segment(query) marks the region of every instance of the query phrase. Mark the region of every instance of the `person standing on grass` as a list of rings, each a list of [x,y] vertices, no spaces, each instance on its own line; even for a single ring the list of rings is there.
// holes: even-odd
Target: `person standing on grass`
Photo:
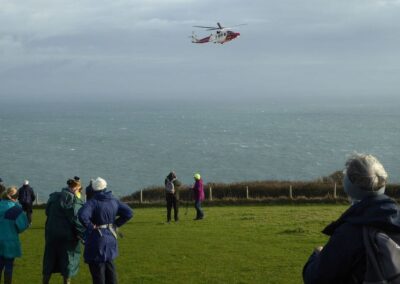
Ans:
[[[19,188],[18,193],[18,200],[26,214],[29,221],[30,226],[32,222],[33,203],[36,199],[35,194],[32,188],[31,186],[30,188],[29,181],[25,180],[22,186],[22,187]]]
[[[86,229],[86,236],[84,255],[85,262],[88,263],[90,272],[92,277],[93,284],[117,284],[117,276],[114,261],[118,254],[117,243],[118,234],[116,230],[133,217],[132,209],[127,205],[118,200],[113,196],[111,191],[107,191],[107,182],[103,179],[99,177],[92,181],[92,188],[94,193],[91,199],[87,201],[79,211],[79,218]]]
[[[174,209],[174,219],[176,223],[179,220],[178,213],[179,208],[178,199],[177,187],[181,184],[180,183],[177,179],[175,172],[170,172],[164,181],[166,198],[167,208],[167,222],[169,223],[171,220],[171,211],[173,207]]]
[[[203,186],[203,181],[199,173],[194,173],[194,178],[195,182],[192,188],[193,192],[193,196],[195,203],[196,214],[196,218],[193,220],[200,220],[204,218],[204,214],[202,209],[201,207],[201,203],[205,198]]]
[[[2,198],[3,194],[6,190],[6,189],[3,183],[3,181],[0,177],[0,201]]]
[[[81,248],[81,241],[83,237],[84,228],[79,221],[77,214],[83,203],[76,195],[81,184],[71,179],[68,183],[68,187],[61,190],[61,192],[55,192],[51,194],[47,203],[45,213],[47,217],[45,227],[45,250],[43,260],[43,284],[48,284],[52,273],[61,273],[65,284],[71,283],[71,278],[78,273],[80,260]]]
[[[303,279],[306,284],[364,283],[367,266],[366,247],[364,243],[363,233],[364,227],[372,227],[379,230],[396,233],[400,233],[400,207],[396,202],[384,194],[388,176],[382,164],[372,155],[356,154],[347,161],[343,183],[344,190],[351,200],[352,204],[342,215],[339,219],[327,226],[322,232],[330,237],[325,247],[317,247],[309,258],[303,269]],[[398,280],[392,283],[399,283]]]
[[[29,225],[27,216],[23,211],[17,201],[18,195],[18,191],[16,187],[9,187],[3,194],[2,199],[0,202],[0,271],[0,282],[4,271],[4,284],[11,284],[12,282],[13,265],[15,257],[21,257],[21,247],[18,235],[28,228]]]

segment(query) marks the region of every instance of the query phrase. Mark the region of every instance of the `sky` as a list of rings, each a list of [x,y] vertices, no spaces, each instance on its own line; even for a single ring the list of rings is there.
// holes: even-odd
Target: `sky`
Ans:
[[[262,0],[241,1],[237,0],[128,0],[105,1],[101,0],[0,0],[0,100],[62,100],[66,98],[80,100],[108,99],[123,100],[166,100],[217,99],[226,100],[279,97],[301,97],[321,98],[354,97],[360,99],[382,97],[390,99],[398,97],[400,72],[400,0],[307,0],[303,1],[293,0],[268,1]],[[209,35],[209,32],[191,27],[195,25],[214,25],[218,22],[225,26],[248,24],[233,29],[241,33],[241,37],[224,45],[216,44],[199,45],[191,43],[190,35],[194,30],[199,37]]]

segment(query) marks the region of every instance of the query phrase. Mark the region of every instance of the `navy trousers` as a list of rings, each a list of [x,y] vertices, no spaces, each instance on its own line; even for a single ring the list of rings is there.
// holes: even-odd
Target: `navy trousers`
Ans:
[[[3,272],[4,269],[4,274],[9,276],[10,277],[12,276],[13,270],[13,265],[14,259],[5,258],[2,256],[0,256],[0,280],[1,280]]]
[[[92,277],[92,283],[95,284],[117,284],[117,278],[115,266],[112,260],[107,262],[99,263],[89,263],[89,267]]]

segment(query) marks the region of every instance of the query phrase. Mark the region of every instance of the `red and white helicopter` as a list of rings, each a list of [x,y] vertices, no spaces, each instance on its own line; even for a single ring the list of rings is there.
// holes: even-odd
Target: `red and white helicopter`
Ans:
[[[240,36],[240,33],[238,32],[231,31],[231,28],[239,26],[246,25],[247,24],[234,25],[236,26],[228,27],[224,27],[219,23],[217,23],[217,27],[199,26],[192,26],[198,28],[203,28],[209,30],[216,30],[216,32],[207,37],[199,39],[196,36],[194,32],[192,32],[192,43],[197,43],[199,44],[204,43],[208,43],[210,42],[223,44],[236,38]]]

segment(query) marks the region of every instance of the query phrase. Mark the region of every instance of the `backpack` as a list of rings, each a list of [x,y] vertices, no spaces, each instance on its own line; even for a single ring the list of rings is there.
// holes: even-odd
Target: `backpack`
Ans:
[[[363,226],[363,240],[366,250],[366,271],[363,284],[400,284],[400,233],[396,233],[384,232],[371,227]]]
[[[172,195],[175,191],[174,184],[172,180],[171,182],[168,178],[165,185],[165,189],[168,193],[172,193]]]

